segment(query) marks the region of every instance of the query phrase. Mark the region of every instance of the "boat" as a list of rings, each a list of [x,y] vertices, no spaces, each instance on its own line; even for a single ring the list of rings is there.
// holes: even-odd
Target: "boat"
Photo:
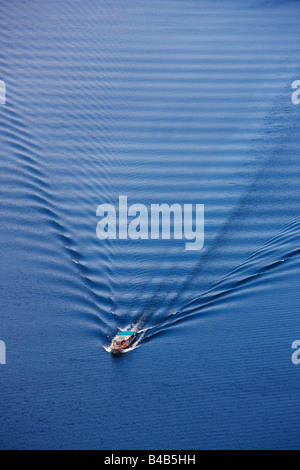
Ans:
[[[119,352],[127,348],[133,343],[136,338],[136,332],[134,331],[120,331],[113,340],[111,346],[112,353],[113,352]]]

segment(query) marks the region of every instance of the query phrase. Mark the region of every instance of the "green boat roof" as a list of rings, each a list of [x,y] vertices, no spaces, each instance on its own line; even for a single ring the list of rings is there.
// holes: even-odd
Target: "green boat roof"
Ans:
[[[119,333],[116,338],[116,341],[120,341],[120,342],[127,339],[129,337],[134,335],[135,333],[135,331],[123,331],[119,332]]]

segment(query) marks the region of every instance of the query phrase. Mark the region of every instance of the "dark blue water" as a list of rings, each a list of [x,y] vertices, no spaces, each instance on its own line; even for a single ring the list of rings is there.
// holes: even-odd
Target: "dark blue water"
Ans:
[[[121,0],[27,1],[0,1],[0,79],[6,81],[7,103],[0,106],[0,255],[1,304],[0,337],[7,345],[7,365],[0,367],[0,447],[27,449],[161,449],[300,448],[300,369],[291,363],[291,344],[300,337],[299,294],[300,170],[300,108],[291,103],[291,83],[300,77],[300,3],[296,1]],[[185,251],[181,240],[97,240],[96,207],[105,202],[117,204],[119,195],[127,195],[130,203],[205,204],[205,245],[203,251]],[[119,328],[134,328],[140,332],[137,347],[115,358],[106,350]]]

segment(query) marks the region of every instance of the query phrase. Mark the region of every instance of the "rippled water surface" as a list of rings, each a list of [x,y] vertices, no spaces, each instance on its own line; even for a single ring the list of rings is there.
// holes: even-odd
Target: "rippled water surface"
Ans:
[[[291,363],[291,343],[300,337],[299,297],[300,167],[300,109],[291,103],[291,83],[300,77],[300,3],[296,1],[121,0],[117,1],[0,1],[0,79],[6,81],[6,105],[0,105],[0,266],[1,294],[0,337],[7,345],[7,366],[0,366],[1,405],[0,448],[128,449],[299,448],[299,369]],[[117,205],[119,195],[127,195],[129,203],[205,204],[205,245],[202,251],[185,251],[183,240],[104,240],[96,238],[96,207],[104,202]],[[135,328],[139,333],[137,343],[126,353],[114,358],[107,350],[118,329]]]

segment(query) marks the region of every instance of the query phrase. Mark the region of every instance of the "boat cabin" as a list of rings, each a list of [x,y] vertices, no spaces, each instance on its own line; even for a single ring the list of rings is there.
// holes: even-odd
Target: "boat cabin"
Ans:
[[[112,346],[113,350],[118,351],[127,348],[134,340],[136,336],[136,335],[135,331],[121,331],[114,339],[112,343]]]

